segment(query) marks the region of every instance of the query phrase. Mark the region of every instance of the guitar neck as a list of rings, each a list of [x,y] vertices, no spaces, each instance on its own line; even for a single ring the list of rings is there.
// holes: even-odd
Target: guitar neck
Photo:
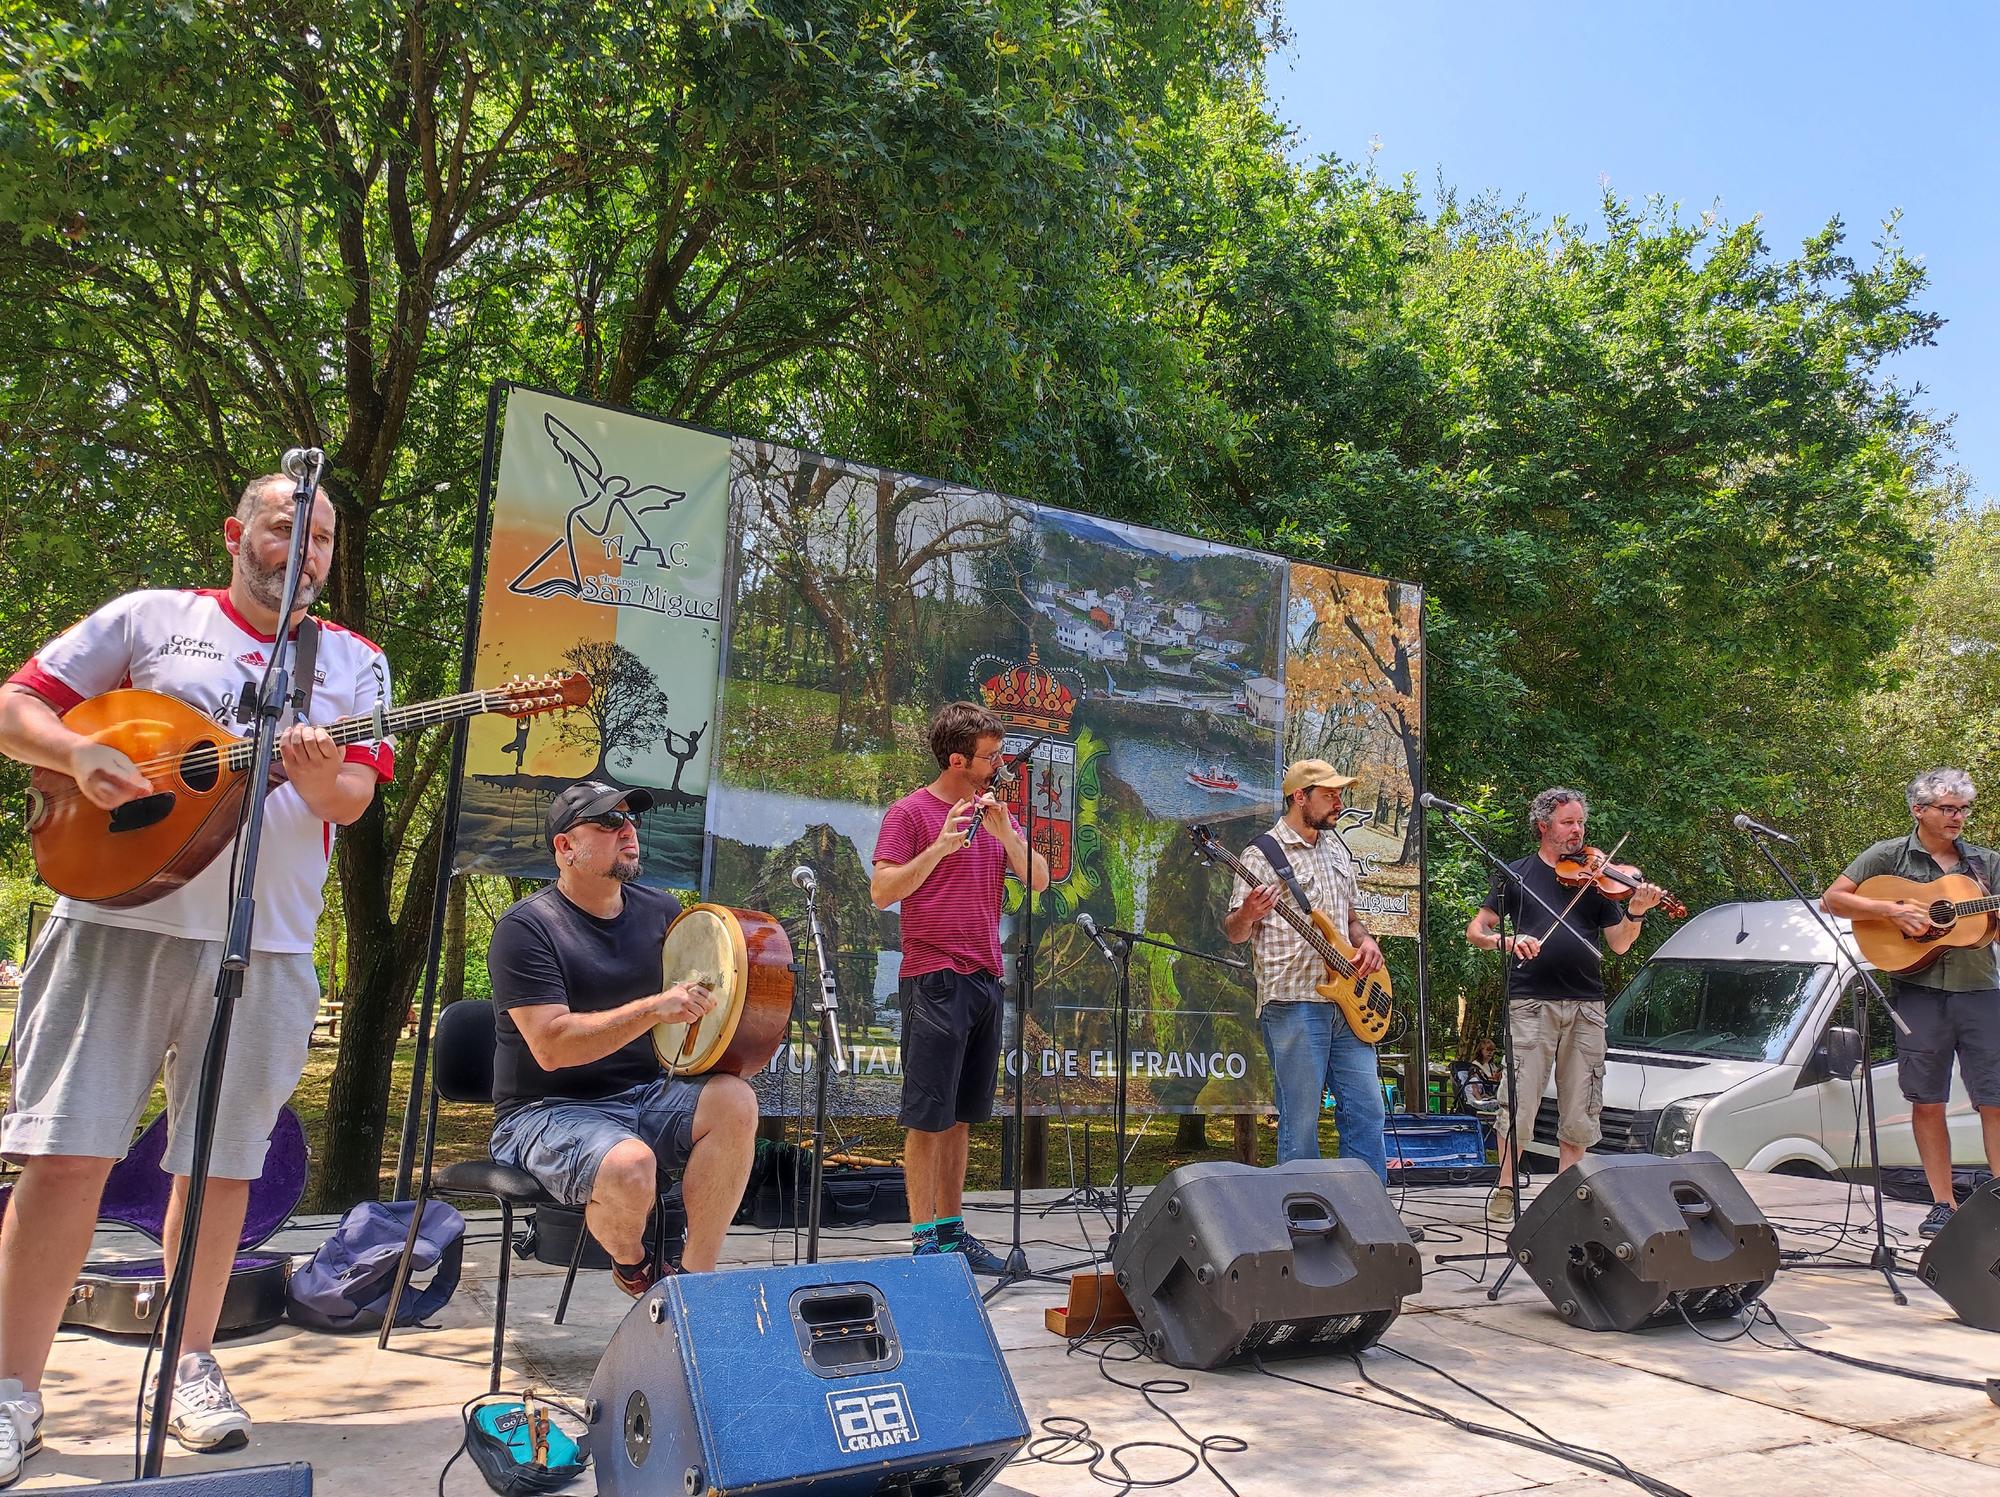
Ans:
[[[1956,917],[1985,914],[2000,911],[2000,896],[1990,896],[1970,901],[1954,902],[1951,906]]]
[[[1282,895],[1273,908],[1324,962],[1345,978],[1353,975],[1353,967],[1310,918]],[[1260,883],[1241,860],[1211,839],[1206,845],[1208,851],[1241,881],[1253,888]]]
[[[390,709],[379,720],[372,714],[343,718],[323,726],[337,745],[345,746],[489,712],[505,710],[511,698],[506,691],[472,692]],[[239,772],[249,768],[254,748],[248,739],[230,745],[225,759],[231,769]]]

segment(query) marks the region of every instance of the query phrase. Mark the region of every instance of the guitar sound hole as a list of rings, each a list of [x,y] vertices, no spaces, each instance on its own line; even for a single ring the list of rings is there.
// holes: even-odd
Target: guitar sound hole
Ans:
[[[204,741],[193,744],[183,756],[180,766],[180,778],[195,793],[205,793],[213,789],[219,780],[219,769],[217,747],[213,742]]]

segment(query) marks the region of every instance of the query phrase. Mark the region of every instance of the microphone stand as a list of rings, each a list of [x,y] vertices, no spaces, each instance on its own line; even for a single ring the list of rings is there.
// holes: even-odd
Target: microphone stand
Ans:
[[[1856,1025],[1862,1054],[1861,1069],[1874,1212],[1875,1240],[1866,1266],[1881,1273],[1896,1305],[1905,1306],[1908,1300],[1895,1279],[1897,1264],[1894,1249],[1886,1242],[1870,1032],[1868,998],[1855,994]],[[1762,829],[1745,828],[1768,865],[1831,940],[1836,955],[1835,973],[1845,961],[1859,975],[1868,995],[1881,1004],[1899,1029],[1907,1034],[1908,1028],[1887,998],[1871,970],[1849,956],[1847,946],[1813,898],[1805,893],[1787,868],[1773,855]]]
[[[293,524],[271,657],[257,685],[246,692],[238,713],[254,714],[251,761],[236,837],[235,877],[229,923],[215,989],[216,1004],[201,1064],[194,1121],[193,1156],[161,1336],[161,1363],[139,1475],[140,1479],[160,1476],[193,1275],[233,1013],[251,957],[255,912],[254,894],[267,789],[282,715],[294,705],[290,669],[292,615],[311,529],[310,517],[325,459],[315,448],[295,476]]]
[[[995,1282],[981,1294],[983,1304],[1010,1286],[1033,1279],[1059,1283],[1056,1275],[1030,1270],[1022,1241],[1022,1199],[1025,1149],[1025,1077],[1026,1073],[1025,1022],[1034,995],[1034,916],[1036,893],[1033,883],[1033,866],[1036,848],[1032,754],[1053,735],[1050,730],[1037,736],[1009,759],[1009,774],[1026,770],[1030,777],[1023,781],[1023,824],[1026,852],[1021,952],[1017,963],[1014,1091],[1012,1111],[1013,1155],[1010,1244]],[[975,817],[974,832],[980,822]]]
[[[819,979],[820,996],[816,1006],[819,1017],[818,1052],[816,1056],[815,1115],[808,1210],[807,1263],[817,1263],[822,1214],[823,1149],[828,1128],[828,1067],[844,1075],[849,1070],[838,1032],[837,993],[834,970],[827,953],[824,932],[816,908],[816,877],[800,884],[805,896],[806,912]]]
[[[1516,1224],[1520,1218],[1519,1162],[1522,1150],[1519,1127],[1521,1100],[1511,1028],[1512,974],[1515,958],[1506,948],[1509,931],[1508,901],[1503,900],[1499,914],[1502,958],[1502,1037],[1508,1096],[1508,1128],[1503,1150],[1505,1158],[1505,1186],[1514,1204]],[[1602,959],[1600,949],[1568,923],[1565,912],[1556,910],[1441,804],[1432,808],[1463,841],[1472,846],[1505,883],[1540,907],[1554,920],[1547,935],[1552,936],[1560,926]],[[1440,1255],[1433,1260],[1439,1264],[1507,1259],[1507,1266],[1486,1293],[1489,1302],[1495,1301],[1517,1264],[1510,1251]],[[1540,1102],[1539,1094],[1533,1101],[1538,1110]],[[1519,934],[1516,920],[1512,934]]]
[[[1134,945],[1142,943],[1232,969],[1245,970],[1249,964],[1243,960],[1187,948],[1161,938],[1109,926],[1099,926],[1101,934],[1118,939],[1118,981],[1114,1044],[1116,1075],[1114,1087],[1114,1124],[1117,1151],[1112,1190],[1115,1206],[1115,1224],[1104,1253],[1107,1261],[1125,1229],[1128,1160],[1126,1146],[1127,1104],[1128,1091],[1130,994],[1129,969]]]

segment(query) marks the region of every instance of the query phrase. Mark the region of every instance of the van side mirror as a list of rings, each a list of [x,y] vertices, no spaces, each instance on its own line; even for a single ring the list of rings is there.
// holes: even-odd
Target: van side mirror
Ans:
[[[1819,1050],[1824,1055],[1828,1073],[1832,1078],[1845,1080],[1850,1079],[1856,1074],[1863,1061],[1863,1050],[1859,1032],[1854,1028],[1842,1026],[1830,1026],[1826,1032]]]

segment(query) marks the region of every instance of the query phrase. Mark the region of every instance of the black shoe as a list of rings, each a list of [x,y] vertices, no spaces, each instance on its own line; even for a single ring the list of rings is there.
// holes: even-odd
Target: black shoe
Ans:
[[[957,1240],[956,1250],[966,1258],[968,1267],[975,1273],[996,1277],[1004,1276],[1007,1270],[1006,1262],[994,1253],[976,1237],[968,1232],[961,1231]]]
[[[1941,1231],[1954,1213],[1954,1206],[1948,1203],[1938,1202],[1933,1205],[1918,1230],[1920,1236],[1927,1239],[1936,1237]]]

